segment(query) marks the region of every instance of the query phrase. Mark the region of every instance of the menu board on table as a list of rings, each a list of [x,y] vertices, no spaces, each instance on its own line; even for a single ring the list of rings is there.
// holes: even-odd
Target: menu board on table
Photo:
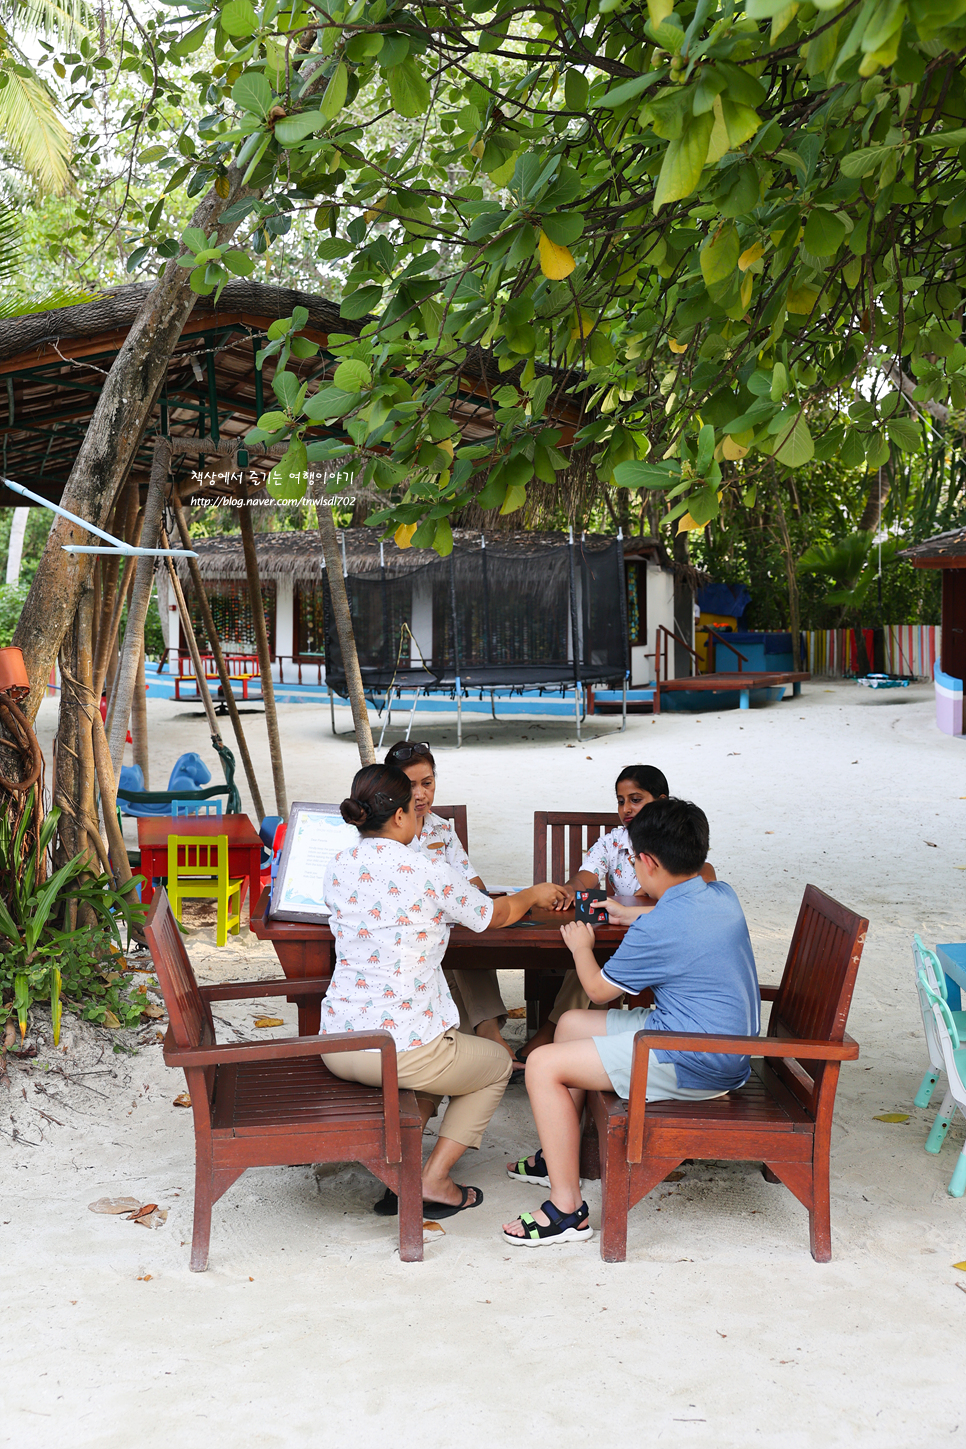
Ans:
[[[341,850],[358,844],[359,834],[356,828],[344,822],[336,805],[308,802],[297,802],[292,805],[282,853],[272,891],[269,919],[325,923],[329,913],[323,897],[324,875],[329,862]]]

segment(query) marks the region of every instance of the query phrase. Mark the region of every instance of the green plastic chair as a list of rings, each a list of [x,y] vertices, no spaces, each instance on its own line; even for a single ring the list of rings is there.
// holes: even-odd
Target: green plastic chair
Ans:
[[[914,1099],[915,1106],[923,1109],[929,1105],[936,1084],[944,1068],[942,1051],[935,1032],[933,1016],[929,1002],[919,989],[919,1000],[930,1063]],[[915,934],[913,938],[914,971],[918,980],[920,975],[924,976],[931,990],[946,1003],[947,999],[946,978],[936,953],[925,946],[919,935]],[[959,1037],[966,1037],[966,1011],[950,1011]]]
[[[959,1033],[954,1017],[943,997],[931,987],[924,971],[918,972],[918,986],[929,1005],[947,1076],[948,1089],[939,1112],[926,1141],[925,1150],[934,1155],[940,1152],[957,1107],[966,1119],[966,1048],[961,1045]],[[947,1189],[950,1196],[961,1199],[966,1193],[966,1143],[959,1156]]]

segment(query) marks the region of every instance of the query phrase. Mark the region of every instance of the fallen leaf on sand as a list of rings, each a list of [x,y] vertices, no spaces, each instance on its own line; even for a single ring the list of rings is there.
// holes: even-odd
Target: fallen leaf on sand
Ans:
[[[269,1028],[284,1025],[284,1021],[281,1017],[261,1017],[255,1020],[254,1025],[257,1028]]]
[[[111,1028],[120,1028],[120,1023],[119,1019],[114,1012],[108,1009],[105,1014],[102,1024],[106,1027]]]
[[[152,1274],[146,1274],[138,1277],[136,1281],[148,1282],[152,1280]]]
[[[173,1099],[172,1105],[179,1107],[191,1108],[191,1099],[189,1093],[183,1092]]]
[[[508,1010],[506,1014],[507,1014],[508,1019],[522,1019],[526,1017],[526,1007],[516,1007]]]
[[[937,844],[933,842],[926,841],[927,846],[934,848],[938,848]]]
[[[686,1174],[680,1170],[675,1170],[668,1174],[663,1180],[666,1182],[677,1182],[683,1180]]]
[[[130,1213],[140,1208],[140,1200],[132,1197],[122,1197],[118,1198],[104,1197],[89,1204],[89,1210],[96,1213],[117,1215]]]
[[[142,1013],[147,1017],[153,1019],[161,1019],[166,1014],[161,1007],[151,1004],[142,1007]]]
[[[16,1039],[16,1028],[12,1019],[8,1019],[4,1031],[3,1050],[8,1052],[13,1046]]]
[[[888,1123],[903,1123],[909,1120],[910,1114],[896,1113],[884,1113],[886,1114],[875,1115],[874,1120]]]
[[[167,1219],[168,1210],[160,1208],[155,1204],[147,1204],[139,1212],[131,1214],[128,1220],[132,1220],[137,1224],[150,1229],[155,1229],[163,1226]]]
[[[150,1203],[137,1206],[129,1215],[129,1220],[137,1219],[143,1216],[149,1215],[157,1210],[158,1205],[155,1203]]]
[[[434,1241],[437,1237],[446,1235],[445,1231],[438,1222],[431,1220],[424,1220],[423,1225],[423,1234],[424,1242],[430,1241]]]
[[[966,1260],[952,1265],[956,1270],[961,1271],[966,1271]]]

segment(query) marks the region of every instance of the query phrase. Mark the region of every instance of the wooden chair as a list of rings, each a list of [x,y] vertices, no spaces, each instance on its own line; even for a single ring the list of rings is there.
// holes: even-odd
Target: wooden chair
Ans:
[[[433,804],[433,812],[442,818],[451,820],[456,833],[465,851],[469,853],[468,841],[467,810],[465,805],[442,806]]]
[[[550,881],[562,884],[578,871],[585,855],[598,838],[619,823],[615,812],[557,812],[535,811],[533,831],[533,884]],[[565,949],[562,953],[560,971],[526,971],[524,981],[528,1031],[533,1032],[543,1024],[553,1007],[565,970],[573,968],[570,954]]]
[[[414,1093],[398,1089],[395,1043],[388,1032],[343,1033],[221,1045],[216,1040],[210,1005],[213,1001],[323,993],[329,982],[314,979],[241,982],[199,988],[164,890],[155,893],[144,927],[170,1020],[163,1051],[167,1066],[184,1068],[193,1111],[196,1158],[194,1224],[190,1270],[205,1271],[208,1261],[212,1205],[248,1167],[339,1161],[360,1161],[399,1197],[399,1252],[404,1261],[422,1261],[421,1128]],[[342,1080],[328,1071],[319,1054],[358,1050],[377,1047],[382,1053],[383,1087],[373,1088]]]
[[[168,866],[167,887],[176,920],[181,921],[183,899],[214,898],[217,904],[216,944],[220,947],[226,945],[228,932],[238,935],[240,928],[242,878],[229,879],[229,849],[227,836],[204,837],[168,835]],[[233,898],[238,902],[236,910],[229,909]]]
[[[600,1254],[605,1261],[625,1260],[628,1210],[686,1159],[760,1161],[766,1181],[783,1182],[808,1209],[812,1258],[823,1263],[831,1258],[829,1160],[831,1126],[840,1062],[858,1058],[859,1046],[844,1032],[868,922],[809,884],[804,895],[780,986],[762,988],[762,998],[773,1003],[766,1036],[754,1038],[642,1031],[636,1034],[629,1103],[610,1093],[590,1092],[587,1099],[599,1136],[603,1198]],[[650,1048],[749,1055],[756,1059],[748,1085],[721,1098],[705,1101],[645,1102]]]

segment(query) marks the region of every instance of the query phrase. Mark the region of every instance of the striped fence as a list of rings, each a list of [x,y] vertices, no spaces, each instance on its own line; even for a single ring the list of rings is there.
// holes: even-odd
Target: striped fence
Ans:
[[[938,626],[897,625],[884,627],[884,668],[886,673],[916,676],[932,680],[934,666],[938,658],[940,630]],[[806,630],[807,667],[812,674],[829,677],[854,676],[860,672],[855,630]],[[869,662],[874,661],[874,631],[867,629],[863,631]]]

